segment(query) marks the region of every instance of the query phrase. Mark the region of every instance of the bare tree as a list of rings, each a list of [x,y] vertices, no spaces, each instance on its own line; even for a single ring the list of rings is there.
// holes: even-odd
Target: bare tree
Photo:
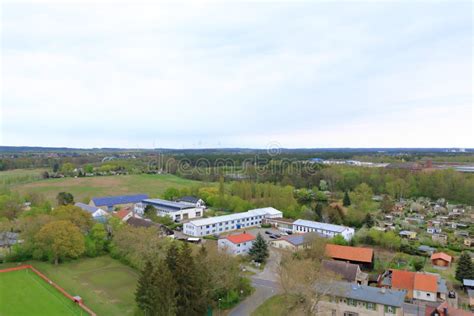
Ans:
[[[322,261],[325,257],[325,240],[321,238],[315,238],[305,249],[292,253],[283,253],[279,268],[279,281],[285,297],[293,297],[297,299],[298,303],[298,309],[302,314],[313,315],[316,313],[319,315],[324,312],[318,304],[323,299],[331,293],[331,295],[336,291],[337,283],[340,277],[327,270],[323,270]]]

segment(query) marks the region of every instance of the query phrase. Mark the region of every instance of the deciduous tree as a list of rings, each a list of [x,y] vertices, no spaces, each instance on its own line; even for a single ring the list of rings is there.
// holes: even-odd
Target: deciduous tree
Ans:
[[[58,264],[60,259],[69,258],[76,258],[83,254],[85,250],[84,238],[78,227],[69,221],[62,220],[51,222],[42,227],[36,236],[36,241],[38,248],[42,254],[47,256],[57,264]]]

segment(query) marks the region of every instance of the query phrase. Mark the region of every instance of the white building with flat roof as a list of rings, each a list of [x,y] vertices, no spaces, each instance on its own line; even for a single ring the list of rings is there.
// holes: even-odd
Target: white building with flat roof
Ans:
[[[315,232],[324,237],[331,238],[337,235],[342,235],[346,241],[351,240],[355,233],[354,228],[344,226],[312,221],[299,219],[293,222],[293,233],[300,233]]]
[[[180,221],[203,216],[204,211],[204,207],[197,207],[195,203],[170,201],[159,199],[144,199],[139,203],[135,204],[134,211],[138,214],[142,216],[147,206],[151,206],[155,209],[158,216],[168,216],[174,221]]]
[[[257,226],[261,224],[264,218],[282,218],[283,216],[282,212],[271,207],[255,209],[246,212],[200,219],[196,220],[192,220],[182,226],[184,234],[197,237],[215,234],[220,234],[226,232],[248,227]]]

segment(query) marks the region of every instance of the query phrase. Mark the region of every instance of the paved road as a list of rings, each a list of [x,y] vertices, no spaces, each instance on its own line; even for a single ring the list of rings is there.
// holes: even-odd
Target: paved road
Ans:
[[[420,304],[403,303],[403,306],[404,314],[408,316],[424,316],[425,314],[425,306]]]
[[[278,273],[277,269],[280,261],[280,254],[274,250],[270,250],[270,255],[264,270],[252,276],[252,284],[255,289],[254,293],[243,301],[237,306],[229,312],[229,316],[244,316],[249,315],[259,306],[269,298],[279,293],[280,291],[278,280]]]

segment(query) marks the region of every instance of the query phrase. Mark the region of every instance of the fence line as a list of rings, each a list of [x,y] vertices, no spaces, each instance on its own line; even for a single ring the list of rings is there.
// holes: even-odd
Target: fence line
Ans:
[[[9,272],[21,270],[28,269],[32,270],[33,272],[49,284],[58,290],[59,292],[72,301],[76,303],[84,310],[89,314],[92,316],[96,316],[96,314],[89,308],[84,304],[81,302],[77,302],[72,295],[71,295],[67,292],[61,287],[48,278],[42,273],[31,265],[22,265],[20,266],[14,267],[0,270],[0,273],[4,273]]]

